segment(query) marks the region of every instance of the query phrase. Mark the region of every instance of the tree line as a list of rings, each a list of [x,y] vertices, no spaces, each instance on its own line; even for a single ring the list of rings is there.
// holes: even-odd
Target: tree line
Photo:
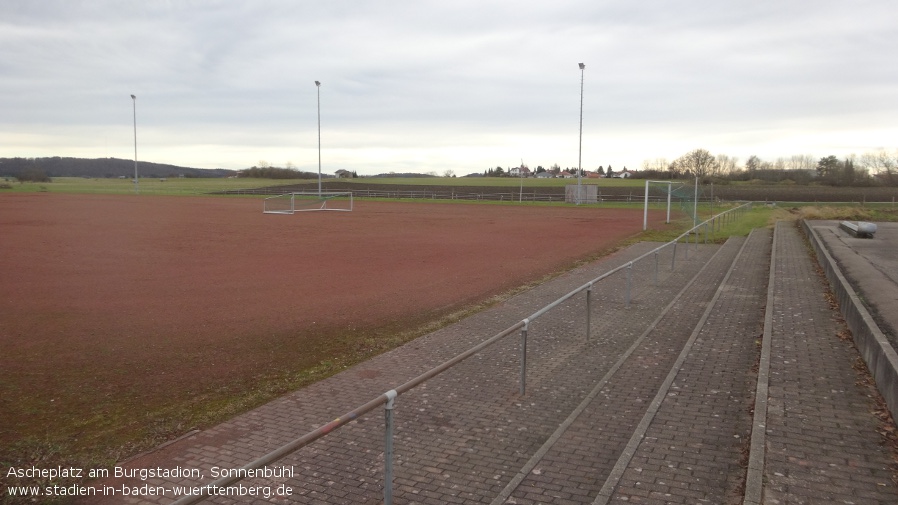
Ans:
[[[540,165],[533,170],[532,174],[548,173],[554,176],[559,176],[565,171],[577,177],[579,171],[581,176],[586,176],[588,170],[581,168],[568,168],[562,169],[558,164],[554,164],[547,169]],[[529,170],[529,168],[525,163],[518,167],[511,167],[504,169],[500,166],[493,168],[489,168],[482,173],[483,177],[514,177],[509,173],[516,168],[525,168]],[[608,177],[612,177],[617,172],[609,165],[606,170],[605,166],[600,166],[592,172]],[[622,170],[628,170],[624,166]]]
[[[721,154],[715,156],[705,149],[695,149],[672,161],[662,158],[644,161],[642,170],[633,174],[641,178],[675,179],[686,178],[716,179],[722,181],[754,181],[805,184],[813,182],[828,185],[849,186],[898,185],[898,150],[892,153],[882,150],[865,153],[861,156],[852,155],[842,159],[832,155],[817,159],[810,155],[794,155],[788,158],[778,158],[773,161],[766,161],[752,154],[742,165],[737,158]]]
[[[17,179],[22,181],[49,182],[51,177],[72,177],[113,178],[117,177],[134,178],[134,160],[111,158],[87,159],[81,158],[59,157],[26,158],[16,157],[14,158],[0,158],[0,177]],[[186,177],[223,177],[234,175],[235,171],[224,169],[200,169],[148,162],[138,162],[139,177],[163,178]]]
[[[318,174],[316,173],[301,171],[290,168],[283,168],[270,166],[264,167],[254,166],[247,169],[239,170],[237,176],[243,178],[287,179],[318,179]],[[333,177],[329,175],[326,177]]]

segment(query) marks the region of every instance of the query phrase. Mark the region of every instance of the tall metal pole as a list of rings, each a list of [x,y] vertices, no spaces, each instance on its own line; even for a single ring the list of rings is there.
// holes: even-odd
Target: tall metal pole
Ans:
[[[318,189],[319,197],[321,197],[322,190],[321,177],[321,149],[320,106],[320,82],[316,80],[315,82],[317,91],[318,117],[318,152],[319,156],[318,165]]]
[[[577,205],[581,204],[582,192],[582,134],[583,112],[583,88],[585,63],[580,63],[578,64],[581,71],[581,92],[580,115],[580,129],[579,142],[578,165],[578,176]]]
[[[644,208],[643,231],[647,230],[647,216],[649,200],[649,180],[646,180],[645,185]]]
[[[693,222],[694,227],[698,224],[697,221],[698,196],[699,182],[699,178],[700,177],[696,176],[695,181],[695,192],[694,203]]]
[[[134,94],[130,94],[133,104],[133,113],[134,135],[134,181],[135,193],[139,193],[139,182],[138,178],[137,157],[137,144],[136,121],[136,97]]]

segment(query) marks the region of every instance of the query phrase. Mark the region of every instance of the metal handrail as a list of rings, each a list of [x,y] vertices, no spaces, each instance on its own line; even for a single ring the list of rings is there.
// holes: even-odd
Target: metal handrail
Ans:
[[[448,369],[521,328],[524,322],[518,322],[499,333],[436,367],[410,380],[393,390],[384,393],[357,408],[265,455],[243,466],[240,470],[247,470],[258,469],[276,461],[324,436],[338,428],[353,421],[383,404],[390,402],[399,395],[408,391]],[[173,505],[185,505],[198,503],[206,498],[213,487],[226,487],[241,480],[246,477],[238,471],[234,476],[223,477],[201,488],[201,492],[192,496],[186,496],[174,502]]]
[[[730,209],[694,226],[674,239],[598,276],[592,280],[571,291],[525,318],[457,356],[393,389],[382,394],[361,406],[253,461],[248,463],[232,475],[226,476],[200,488],[200,493],[178,499],[171,505],[187,505],[199,503],[209,496],[211,489],[229,486],[247,477],[247,471],[263,467],[280,459],[323,437],[346,424],[385,404],[385,422],[386,426],[384,460],[385,466],[384,503],[388,505],[392,504],[392,430],[393,402],[400,395],[436,376],[518,330],[521,330],[521,367],[520,390],[521,395],[525,394],[526,374],[526,344],[529,324],[553,308],[586,290],[587,294],[587,327],[590,313],[589,296],[594,284],[626,268],[632,269],[633,264],[670,246],[675,246],[683,238],[695,232],[698,243],[698,230],[704,227],[707,242],[707,226],[732,213],[740,212],[751,208],[753,202],[748,202],[737,207]]]

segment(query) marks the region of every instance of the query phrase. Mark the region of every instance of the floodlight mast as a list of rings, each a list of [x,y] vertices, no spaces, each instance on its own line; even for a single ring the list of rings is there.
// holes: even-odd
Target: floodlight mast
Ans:
[[[578,206],[581,202],[582,194],[582,135],[583,113],[583,88],[585,64],[581,62],[578,64],[581,71],[581,92],[580,115],[580,131],[579,142],[578,165],[578,186],[576,202]]]
[[[133,104],[133,113],[134,135],[134,181],[135,193],[139,193],[139,185],[137,163],[137,144],[136,121],[136,97],[134,94],[130,94]]]
[[[318,192],[320,197],[322,193],[321,170],[321,144],[320,111],[320,82],[316,80],[315,82],[317,93],[318,115],[318,152],[319,156],[318,165]]]

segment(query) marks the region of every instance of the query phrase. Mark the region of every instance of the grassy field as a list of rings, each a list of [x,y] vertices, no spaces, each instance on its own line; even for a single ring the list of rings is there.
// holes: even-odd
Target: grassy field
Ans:
[[[270,186],[296,184],[297,180],[281,180],[242,178],[238,179],[220,178],[176,178],[161,180],[163,179],[140,179],[139,190],[140,194],[159,195],[197,195],[229,190],[248,189]],[[0,181],[0,186],[5,184],[8,188],[0,189],[0,194],[7,192],[40,192],[96,194],[131,194],[136,191],[130,179],[59,177],[48,183],[20,183],[16,181]]]
[[[177,178],[164,180],[145,178],[140,180],[140,194],[175,195],[193,195],[232,190],[275,186],[305,184],[317,185],[317,180],[297,179],[209,178]],[[386,178],[324,179],[325,183],[338,181],[342,183],[388,185],[429,186],[506,187],[511,188],[526,187],[562,188],[567,185],[576,183],[576,179],[525,179],[492,177],[488,178],[462,178],[424,177],[422,178]],[[115,179],[59,177],[48,183],[20,183],[14,180],[0,181],[0,187],[5,186],[0,192],[45,192],[126,194],[134,192],[134,186],[130,179]],[[644,181],[623,179],[583,179],[583,184],[598,184],[604,187],[644,187]]]

